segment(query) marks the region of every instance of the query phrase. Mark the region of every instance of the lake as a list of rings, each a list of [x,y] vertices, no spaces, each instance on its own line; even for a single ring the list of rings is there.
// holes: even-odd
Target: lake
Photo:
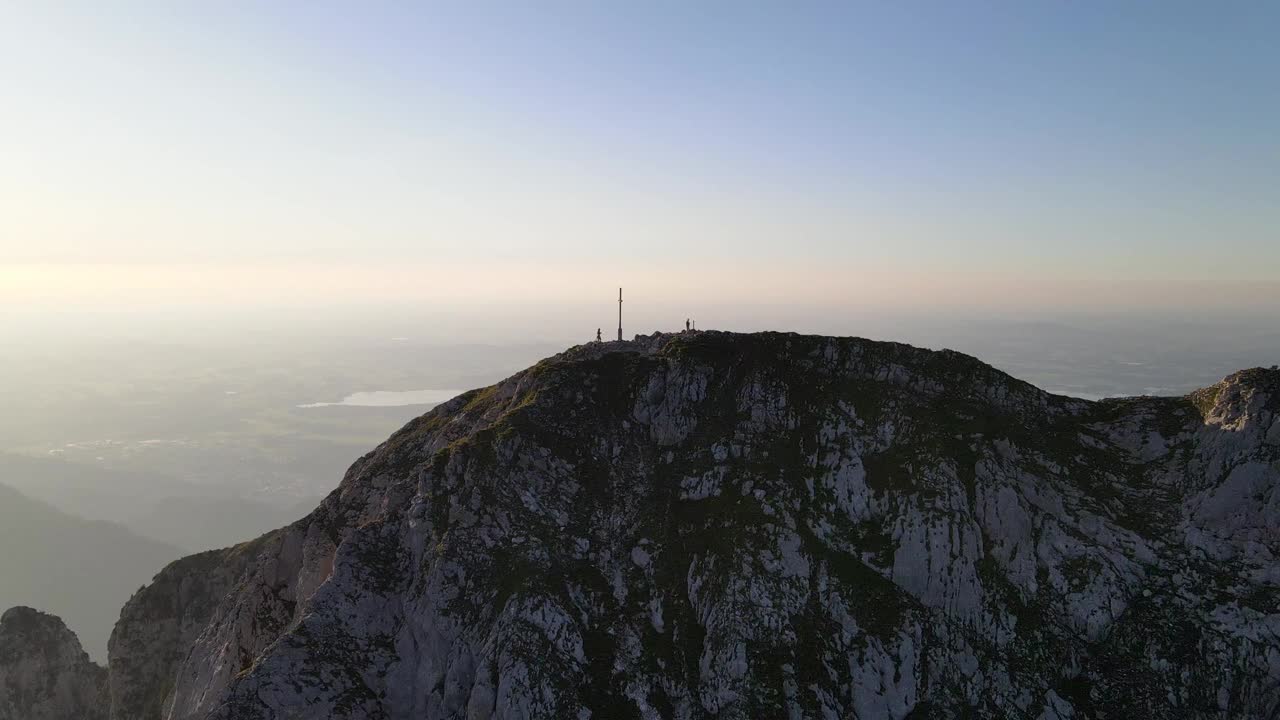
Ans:
[[[365,407],[391,407],[415,405],[433,405],[449,400],[465,391],[450,389],[425,389],[423,390],[391,391],[365,391],[353,393],[336,402],[318,402],[298,405],[299,408],[310,408],[336,406]]]

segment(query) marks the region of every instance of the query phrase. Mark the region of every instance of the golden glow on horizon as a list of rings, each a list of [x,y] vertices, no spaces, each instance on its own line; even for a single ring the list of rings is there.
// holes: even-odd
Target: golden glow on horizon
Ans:
[[[945,268],[914,268],[882,262],[836,266],[793,262],[741,263],[717,267],[705,262],[667,265],[629,263],[620,268],[609,262],[485,262],[454,261],[441,263],[380,264],[24,264],[0,266],[0,303],[17,310],[109,309],[114,310],[153,309],[158,307],[299,308],[340,305],[363,306],[418,304],[488,310],[512,304],[545,306],[588,305],[598,302],[602,288],[627,286],[650,303],[664,305],[722,305],[794,307],[877,308],[918,311],[940,308],[983,311],[1053,308],[1074,297],[1072,307],[1089,309],[1126,308],[1147,309],[1179,305],[1173,293],[1189,308],[1261,305],[1280,296],[1280,282],[1229,285],[1158,280],[1043,280],[1012,271],[952,272]]]

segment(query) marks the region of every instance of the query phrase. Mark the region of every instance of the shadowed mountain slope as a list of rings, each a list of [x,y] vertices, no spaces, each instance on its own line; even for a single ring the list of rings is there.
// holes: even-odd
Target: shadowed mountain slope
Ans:
[[[14,607],[0,615],[0,720],[105,720],[108,716],[108,693],[106,669],[91,662],[75,635],[56,617],[25,607]]]
[[[147,583],[164,564],[182,554],[181,550],[136,535],[120,525],[72,516],[0,484],[0,609],[24,604],[51,612],[64,619],[82,638],[85,649],[99,661],[106,658],[107,640],[120,613],[120,607],[135,590]]]

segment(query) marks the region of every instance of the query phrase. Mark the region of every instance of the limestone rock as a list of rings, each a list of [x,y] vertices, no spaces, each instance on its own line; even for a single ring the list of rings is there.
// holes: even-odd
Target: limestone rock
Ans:
[[[130,602],[112,645],[113,684],[119,652],[142,658],[151,645],[166,649],[145,692],[162,714],[117,716],[241,720],[276,718],[953,718],[1246,718],[1275,716],[1280,700],[1280,447],[1269,440],[1280,409],[1280,372],[1252,369],[1185,398],[1141,398],[1092,402],[1050,395],[958,353],[861,340],[774,334],[689,333],[575,347],[489,388],[466,393],[413,421],[351,467],[338,489],[305,519],[234,553],[171,568]],[[160,603],[164,640],[146,639],[151,603],[183,595],[174,588],[216,575],[196,613]]]
[[[204,552],[171,563],[156,576],[152,583],[136,593],[125,606],[109,641],[109,671],[112,720],[158,720],[168,714],[176,671],[197,638],[209,623],[219,603],[241,578],[247,567],[281,532],[276,532],[229,549]]]
[[[57,617],[26,607],[14,607],[0,616],[0,720],[106,720],[108,701],[106,670],[92,662],[75,635]]]

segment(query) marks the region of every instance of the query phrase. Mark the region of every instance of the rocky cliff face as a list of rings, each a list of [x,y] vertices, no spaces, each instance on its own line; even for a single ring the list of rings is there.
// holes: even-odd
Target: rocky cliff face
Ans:
[[[126,604],[109,641],[109,673],[112,720],[158,720],[166,715],[165,704],[170,695],[178,666],[186,657],[196,639],[205,629],[222,599],[242,578],[249,567],[261,561],[260,554],[283,530],[235,547],[196,554],[170,564]]]
[[[308,518],[239,550],[172,567],[130,601],[111,644],[115,718],[951,718],[1280,718],[1280,371],[1246,370],[1189,397],[1092,402],[1052,396],[963,355],[860,340],[770,334],[695,333],[577,347],[487,389],[467,393],[414,421],[352,467],[341,484]]]
[[[105,669],[91,662],[75,634],[68,630],[59,618],[25,607],[14,607],[0,616],[0,720],[106,720],[108,697]]]

